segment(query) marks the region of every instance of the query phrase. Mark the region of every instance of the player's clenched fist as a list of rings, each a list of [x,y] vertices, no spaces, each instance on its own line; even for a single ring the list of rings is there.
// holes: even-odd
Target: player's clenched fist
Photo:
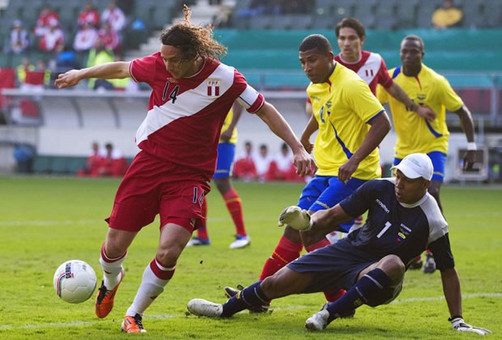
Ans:
[[[288,225],[294,229],[303,231],[310,230],[312,226],[311,223],[310,215],[307,210],[302,209],[297,206],[290,206],[284,210],[281,214],[279,218],[279,226],[283,226]]]

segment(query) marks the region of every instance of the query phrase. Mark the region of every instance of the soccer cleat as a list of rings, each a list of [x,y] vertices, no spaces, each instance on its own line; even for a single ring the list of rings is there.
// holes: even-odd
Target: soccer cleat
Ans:
[[[236,237],[235,241],[230,244],[230,249],[234,249],[243,248],[249,245],[250,245],[251,240],[249,236],[246,236],[236,235]]]
[[[198,316],[215,317],[221,317],[223,311],[223,307],[221,304],[217,304],[203,299],[193,299],[188,302],[187,307],[188,311],[193,314]]]
[[[423,262],[421,256],[418,256],[418,257],[414,259],[412,263],[409,265],[409,269],[412,270],[417,270],[422,268]]]
[[[126,332],[127,333],[145,333],[146,331],[143,326],[142,323],[142,318],[140,314],[135,314],[135,317],[126,315],[123,320],[121,327],[122,331]]]
[[[436,264],[433,256],[432,253],[430,253],[426,252],[425,263],[423,270],[424,273],[433,273],[436,269]]]
[[[197,237],[193,237],[187,244],[186,246],[188,247],[193,246],[205,246],[210,245],[210,238],[204,239]]]
[[[305,325],[305,326],[308,330],[315,331],[321,331],[326,328],[326,327],[328,323],[329,313],[326,309],[322,309],[322,310],[314,314],[306,320]]]
[[[104,281],[102,281],[101,285],[98,291],[95,302],[95,313],[98,318],[104,318],[110,313],[113,308],[114,302],[114,298],[120,284],[125,274],[123,268],[120,273],[120,279],[116,286],[111,290],[107,290],[106,286],[104,285]]]
[[[238,294],[244,287],[238,284],[237,289],[228,286],[224,288],[225,295],[228,299]],[[260,306],[252,306],[248,308],[249,312],[252,313],[265,313],[269,311],[269,309],[270,305],[266,304],[264,304]]]

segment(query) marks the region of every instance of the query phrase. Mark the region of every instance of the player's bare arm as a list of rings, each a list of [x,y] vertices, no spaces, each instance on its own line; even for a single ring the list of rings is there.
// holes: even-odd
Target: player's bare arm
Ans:
[[[63,88],[75,86],[83,79],[95,78],[108,79],[120,79],[130,77],[129,68],[130,62],[112,62],[94,66],[93,67],[76,70],[70,70],[59,75],[55,82],[56,88]]]
[[[434,111],[428,107],[424,106],[420,106],[413,102],[413,101],[402,89],[399,85],[394,82],[387,90],[393,97],[402,103],[406,106],[407,110],[416,112],[420,116],[428,121],[432,121],[437,117]]]
[[[455,111],[455,114],[457,114],[460,120],[461,126],[467,138],[468,146],[471,145],[474,147],[468,147],[467,151],[464,155],[463,160],[464,160],[463,167],[468,170],[471,169],[476,161],[476,148],[474,138],[475,133],[474,128],[474,124],[471,112],[464,104],[459,110]]]
[[[300,140],[307,152],[311,153],[313,149],[313,145],[310,141],[310,138],[314,132],[318,130],[319,126],[317,121],[313,115],[311,115],[308,122],[303,131]]]
[[[229,142],[230,138],[232,137],[233,131],[235,128],[242,114],[244,108],[239,104],[236,102],[233,103],[232,110],[233,114],[232,119],[226,130],[222,132],[220,136],[220,140],[224,142]]]
[[[291,149],[294,155],[294,166],[295,164],[297,174],[301,176],[313,174],[316,168],[314,161],[307,152],[292,130],[290,126],[283,117],[272,104],[266,102],[256,113],[269,127],[271,131],[287,143]]]
[[[380,144],[391,128],[390,120],[386,112],[384,111],[371,120],[369,123],[371,127],[363,142],[347,162],[340,167],[338,173],[338,179],[344,183],[349,180],[361,161],[365,158]]]

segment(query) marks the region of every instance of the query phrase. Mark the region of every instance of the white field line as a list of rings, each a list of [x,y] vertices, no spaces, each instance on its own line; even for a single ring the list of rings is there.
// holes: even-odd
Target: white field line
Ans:
[[[96,320],[94,321],[74,321],[66,323],[48,323],[42,324],[20,325],[16,326],[8,325],[0,325],[0,331],[4,330],[27,329],[55,328],[68,327],[74,327],[87,326],[105,322],[104,320],[100,321]],[[443,300],[445,296],[439,296],[437,297],[411,298],[394,300],[391,304],[409,303],[427,301],[436,301]],[[502,293],[474,293],[472,294],[467,294],[463,295],[463,299],[483,297],[494,298],[502,298]],[[171,315],[167,314],[149,315],[145,316],[145,320],[160,320],[180,317],[185,314]],[[301,306],[297,306],[275,307],[274,310],[293,310],[309,308],[308,306]],[[116,320],[106,320],[111,322]]]

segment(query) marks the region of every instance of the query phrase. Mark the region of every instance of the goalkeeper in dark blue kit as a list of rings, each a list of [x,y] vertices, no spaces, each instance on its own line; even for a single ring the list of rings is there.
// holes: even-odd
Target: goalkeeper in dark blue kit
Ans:
[[[336,229],[339,224],[368,212],[366,223],[360,228],[351,232],[347,237],[325,247],[309,253],[290,263],[272,276],[248,286],[223,304],[217,304],[201,299],[193,299],[188,304],[188,310],[195,315],[213,317],[229,317],[242,310],[263,305],[274,299],[293,294],[321,292],[336,289],[346,289],[347,293],[336,301],[325,305],[323,309],[306,320],[305,328],[315,331],[323,330],[333,319],[353,314],[355,309],[364,304],[374,307],[391,302],[399,295],[407,266],[427,248],[432,251],[441,275],[443,290],[450,314],[449,320],[454,330],[472,332],[482,335],[490,333],[487,329],[472,326],[464,322],[462,315],[462,300],[459,280],[449,242],[448,227],[435,199],[427,192],[433,172],[432,162],[426,154],[410,154],[395,167],[396,177],[371,180],[361,186],[354,194],[330,209],[318,211],[312,215],[296,206],[289,207],[283,211],[279,219],[281,225],[288,225],[305,233],[327,233]]]

